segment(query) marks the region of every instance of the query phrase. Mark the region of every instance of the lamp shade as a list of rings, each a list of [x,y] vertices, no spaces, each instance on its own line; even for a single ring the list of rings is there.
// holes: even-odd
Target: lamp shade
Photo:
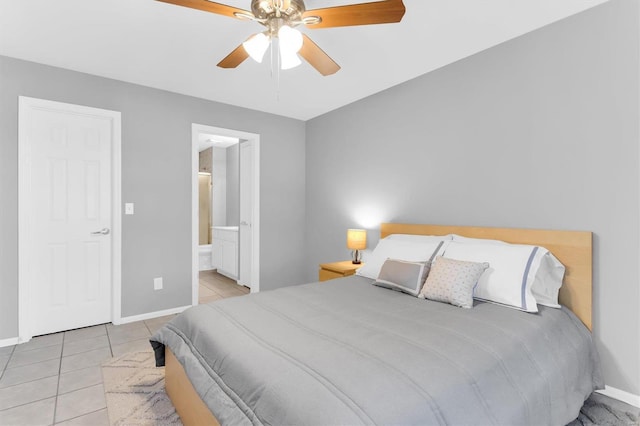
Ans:
[[[282,70],[286,70],[299,66],[301,63],[301,61],[296,53],[290,53],[286,54],[281,51],[281,68]]]
[[[242,44],[245,50],[256,62],[261,63],[263,59],[265,53],[270,44],[270,40],[268,36],[263,33],[258,33],[253,36],[246,41]]]
[[[347,248],[353,250],[362,250],[366,249],[366,230],[362,229],[348,229],[347,234]]]
[[[301,32],[287,25],[283,25],[278,31],[278,36],[280,44],[280,49],[282,53],[287,54],[294,54],[298,52],[302,47],[303,43],[303,37]]]
[[[297,53],[301,48],[303,44],[303,36],[298,30],[294,29],[287,25],[283,25],[278,31],[279,45],[281,64],[281,69],[285,70],[293,68],[301,64],[301,61],[298,56]]]

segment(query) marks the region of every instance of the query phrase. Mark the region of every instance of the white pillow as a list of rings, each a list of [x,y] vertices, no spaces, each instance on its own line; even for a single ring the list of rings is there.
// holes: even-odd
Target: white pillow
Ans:
[[[452,241],[448,246],[443,256],[447,258],[476,262],[488,262],[491,266],[482,274],[474,291],[474,298],[508,306],[528,312],[538,312],[536,301],[531,290],[542,256],[537,255],[541,248],[532,246],[488,243],[484,244],[477,243],[471,244]]]
[[[379,241],[377,245],[371,254],[366,260],[365,265],[357,270],[356,274],[362,276],[372,279],[376,279],[380,273],[382,266],[387,259],[393,259],[411,262],[424,262],[428,261],[435,255],[437,251],[441,252],[443,244],[443,237],[434,237],[419,241],[406,241],[387,237]]]
[[[451,234],[451,236],[452,240],[457,242],[464,243],[474,243],[478,244],[479,243],[484,244],[488,243],[499,244],[510,244],[508,243],[500,240],[486,239],[482,239],[476,238],[466,237],[456,234]]]
[[[419,294],[425,281],[427,275],[431,266],[431,262],[410,262],[392,259],[388,259],[384,263],[376,280],[373,284],[377,286],[399,291],[415,296]]]
[[[562,285],[565,272],[565,267],[553,254],[543,247],[539,247],[539,251],[535,255],[540,257],[539,266],[536,272],[535,279],[531,287],[531,291],[535,298],[537,303],[546,306],[556,308],[561,308],[558,299],[559,290]],[[452,239],[456,242],[471,244],[496,244],[510,246],[514,245],[503,241],[463,237],[459,235],[453,234]],[[526,246],[532,249],[534,246]]]
[[[565,272],[565,267],[553,254],[543,247],[539,247],[541,253],[543,253],[541,262],[536,274],[535,280],[532,286],[532,292],[538,304],[550,307],[557,308],[561,307],[558,301],[559,291],[562,285]]]
[[[398,241],[421,242],[444,241],[453,239],[453,234],[450,234],[442,236],[423,235],[407,234],[391,234],[384,238],[387,239],[392,239]]]

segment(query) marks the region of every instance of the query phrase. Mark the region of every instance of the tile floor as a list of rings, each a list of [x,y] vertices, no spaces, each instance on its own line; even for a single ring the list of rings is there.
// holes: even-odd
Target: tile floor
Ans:
[[[201,271],[199,275],[199,302],[202,304],[224,298],[239,296],[249,293],[250,289],[246,287],[239,285],[234,281],[214,271]]]
[[[109,425],[100,365],[107,359],[129,352],[151,350],[148,337],[174,316],[168,316],[117,326],[106,324],[37,337],[25,344],[0,348],[0,425],[79,425],[96,426]],[[238,285],[234,281],[212,271],[207,271],[200,274],[200,303],[207,303],[219,299],[247,294],[250,290]]]

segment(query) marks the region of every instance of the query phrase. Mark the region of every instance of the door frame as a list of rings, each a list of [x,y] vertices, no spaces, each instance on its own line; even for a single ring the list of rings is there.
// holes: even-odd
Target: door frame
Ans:
[[[28,342],[33,336],[30,313],[32,284],[27,278],[27,272],[31,266],[30,257],[31,250],[30,233],[33,228],[29,223],[30,213],[35,207],[32,202],[31,163],[30,159],[32,144],[27,132],[31,111],[37,110],[54,111],[110,119],[112,128],[111,153],[111,228],[112,242],[111,265],[111,321],[116,322],[121,318],[121,242],[122,238],[121,197],[121,112],[28,97],[19,96],[18,139],[18,300],[18,343]]]
[[[192,305],[198,305],[199,281],[199,268],[198,207],[199,135],[203,133],[237,138],[251,142],[253,146],[253,182],[252,215],[253,220],[251,228],[252,245],[251,274],[251,293],[259,292],[260,284],[260,163],[260,135],[242,131],[192,123],[192,185],[192,272]]]

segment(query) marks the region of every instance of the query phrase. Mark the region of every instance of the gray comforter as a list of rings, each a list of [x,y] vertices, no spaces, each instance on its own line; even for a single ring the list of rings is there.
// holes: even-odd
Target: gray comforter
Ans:
[[[576,418],[584,401],[602,382],[597,356],[589,332],[573,314],[565,309],[542,308],[538,314],[530,314],[488,303],[478,303],[468,310],[425,300],[371,285],[371,280],[355,276],[218,301],[189,309],[162,328],[151,338],[160,366],[164,359],[164,345],[169,347],[184,367],[198,393],[222,424],[325,425],[391,424],[396,425],[563,425]]]

